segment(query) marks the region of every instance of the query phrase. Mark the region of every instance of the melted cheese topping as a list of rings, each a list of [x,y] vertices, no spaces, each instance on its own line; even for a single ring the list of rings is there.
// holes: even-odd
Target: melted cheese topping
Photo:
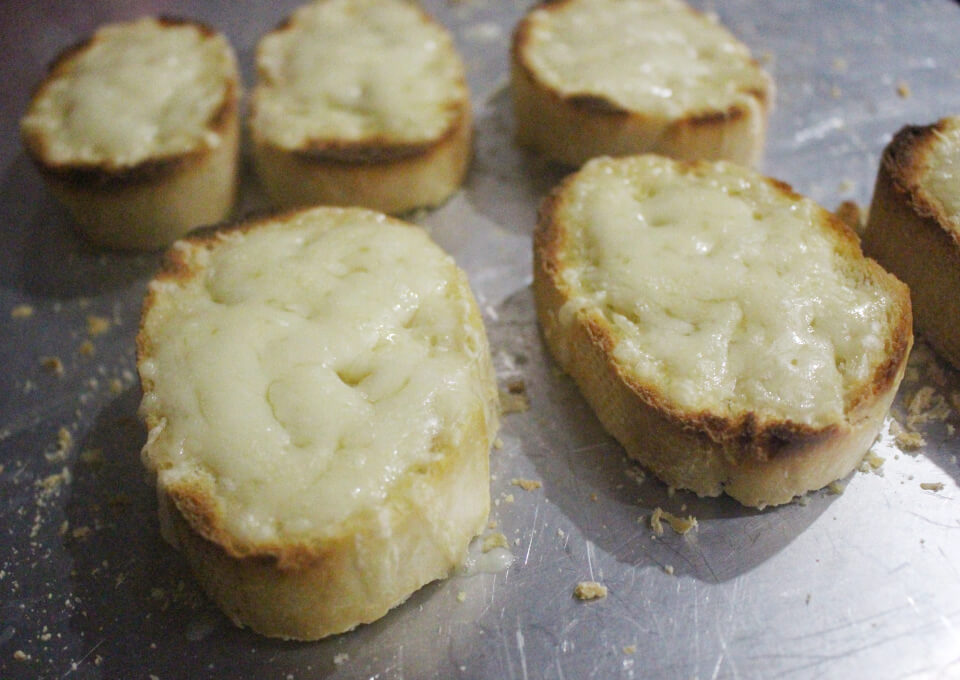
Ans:
[[[752,92],[767,93],[770,87],[769,77],[752,60],[748,49],[721,26],[676,0],[619,1],[615,0],[574,0],[536,10],[528,16],[529,39],[522,57],[543,83],[567,96],[590,95],[603,97],[627,109],[668,116],[677,116],[722,111],[755,96]]]
[[[96,32],[88,45],[64,62],[38,93],[22,123],[24,133],[40,141],[45,160],[56,164],[93,163],[119,167],[130,166],[153,157],[173,155],[220,144],[219,135],[208,127],[226,99],[229,81],[237,81],[235,58],[229,44],[221,35],[209,36],[193,25],[166,25],[149,17],[131,23],[107,25]]]
[[[584,309],[599,310],[615,330],[614,358],[645,382],[657,384],[680,407],[693,410],[707,409],[727,416],[753,410],[760,417],[819,425],[842,419],[849,389],[872,378],[871,371],[884,352],[884,330],[890,301],[882,289],[863,279],[836,251],[833,240],[813,223],[822,219],[818,206],[806,199],[790,200],[757,174],[725,163],[699,165],[693,172],[661,157],[643,156],[619,160],[599,159],[588,164],[572,184],[558,219],[569,225],[578,251],[566,265],[566,281],[574,296],[560,314],[562,324]]]
[[[471,417],[482,411],[489,426],[496,422],[490,395],[495,395],[486,342],[464,275],[422,230],[361,209],[315,209],[280,222],[225,236],[213,251],[193,249],[191,256],[202,273],[188,282],[153,283],[158,299],[146,322],[153,356],[141,364],[141,376],[154,388],[144,396],[142,412],[165,417],[145,448],[145,456],[159,472],[161,485],[206,473],[214,480],[225,523],[232,534],[253,542],[323,535],[357,511],[379,507],[395,485],[417,468],[442,459],[460,444]]]
[[[920,182],[930,197],[939,204],[948,221],[947,227],[952,229],[956,235],[960,238],[960,117],[949,118],[945,129],[937,132],[937,140],[932,144]]]
[[[448,33],[408,2],[401,0],[321,0],[297,9],[286,27],[265,36],[258,46],[257,61],[260,82],[254,94],[253,128],[282,148],[295,149],[323,140],[349,141],[382,140],[411,143],[437,140],[456,121],[460,104],[467,96],[462,64]]]

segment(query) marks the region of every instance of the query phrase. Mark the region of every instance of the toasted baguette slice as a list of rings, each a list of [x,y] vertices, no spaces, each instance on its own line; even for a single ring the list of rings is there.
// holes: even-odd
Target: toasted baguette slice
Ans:
[[[912,341],[909,293],[906,286],[861,254],[856,236],[839,219],[781,183],[730,163],[681,162],[651,155],[615,159],[596,159],[563,182],[543,204],[535,241],[534,287],[538,314],[547,344],[563,369],[572,375],[607,430],[638,460],[667,484],[710,497],[725,492],[747,506],[779,505],[848,474],[860,461],[875,437],[900,382]]]
[[[272,201],[279,206],[323,204],[363,206],[394,214],[442,203],[463,181],[471,155],[472,130],[470,101],[462,62],[447,31],[417,6],[404,0],[319,0],[298,9],[289,19],[260,41],[256,55],[259,81],[253,93],[250,125],[257,170]]]
[[[192,236],[173,245],[160,272],[150,285],[138,340],[138,363],[144,394],[141,411],[150,432],[142,460],[156,476],[164,534],[182,550],[205,590],[238,625],[281,638],[316,639],[378,619],[425,583],[446,576],[466,555],[467,543],[484,528],[489,508],[488,452],[499,421],[496,390],[484,328],[464,273],[420,229],[364,209],[315,208]]]
[[[768,111],[773,95],[773,82],[750,55],[750,51],[719,24],[676,0],[564,0],[543,3],[528,13],[515,30],[512,52],[512,85],[518,142],[562,163],[578,166],[593,157],[654,152],[682,159],[723,159],[748,164],[756,164],[763,152]]]
[[[921,127],[908,126],[899,131],[883,152],[863,240],[864,251],[908,284],[910,288],[916,328],[931,345],[956,368],[960,369],[960,220],[960,116],[946,117],[935,124]]]
[[[202,24],[177,20],[145,18],[133,22],[103,26],[87,40],[61,53],[35,92],[20,127],[25,146],[51,191],[71,212],[80,233],[96,244],[115,248],[149,250],[164,247],[195,226],[222,221],[232,211],[237,173],[239,80],[234,52],[224,37]]]

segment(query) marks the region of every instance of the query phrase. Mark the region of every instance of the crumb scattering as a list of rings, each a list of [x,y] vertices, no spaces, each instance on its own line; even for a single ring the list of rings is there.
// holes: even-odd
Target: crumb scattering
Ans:
[[[495,532],[485,536],[482,545],[482,552],[485,553],[489,552],[494,549],[499,548],[509,549],[509,544],[505,535],[500,532]]]
[[[574,590],[574,594],[577,599],[584,601],[607,598],[608,591],[607,587],[595,581],[581,581],[576,586]]]
[[[534,480],[521,478],[512,478],[511,485],[519,487],[526,491],[531,491],[539,489],[542,487],[542,482],[538,480]]]
[[[65,369],[61,359],[56,356],[45,356],[40,358],[40,364],[44,370],[58,377],[62,377],[65,373]]]
[[[656,536],[662,536],[664,533],[664,520],[670,526],[673,531],[681,535],[685,535],[698,527],[698,521],[694,516],[680,517],[658,507],[656,507],[650,517],[650,526]]]
[[[87,333],[92,337],[96,337],[102,335],[108,331],[111,326],[111,322],[108,318],[95,315],[87,315]]]
[[[944,484],[941,482],[924,482],[920,484],[921,489],[937,492],[944,490]]]
[[[515,394],[508,391],[500,390],[499,396],[501,411],[504,415],[515,413],[521,413],[529,410],[529,400],[525,394]]]

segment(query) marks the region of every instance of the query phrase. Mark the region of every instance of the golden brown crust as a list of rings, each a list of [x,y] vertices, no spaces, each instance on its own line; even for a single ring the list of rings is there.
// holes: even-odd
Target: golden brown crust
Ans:
[[[728,160],[747,165],[758,164],[763,152],[768,112],[771,107],[772,83],[767,91],[747,87],[741,91],[753,101],[750,107],[734,104],[723,110],[690,111],[679,117],[667,117],[636,110],[629,110],[601,95],[590,93],[563,94],[541,81],[526,57],[530,43],[530,14],[537,9],[556,11],[574,0],[546,1],[532,8],[516,27],[511,47],[511,76],[518,145],[530,147],[556,161],[577,167],[591,158],[604,155],[619,156],[650,152],[685,160]],[[701,14],[692,8],[686,9],[693,14]]]
[[[883,153],[879,167],[872,202],[863,236],[864,251],[910,286],[915,327],[933,347],[960,370],[960,299],[956,294],[960,287],[960,235],[952,226],[939,201],[933,200],[922,183],[931,147],[948,126],[957,124],[956,119],[944,119],[933,125],[905,127],[898,132]]]
[[[607,320],[596,310],[579,311],[566,328],[559,322],[560,311],[572,296],[563,276],[564,253],[570,246],[570,235],[558,214],[574,176],[569,177],[543,201],[534,240],[534,290],[538,316],[546,342],[563,369],[573,377],[605,428],[623,445],[628,455],[643,464],[667,484],[710,497],[725,492],[747,506],[780,505],[807,491],[817,489],[849,473],[861,459],[877,433],[901,379],[912,342],[908,289],[870,260],[862,259],[863,277],[881,281],[894,300],[886,361],[875,368],[873,378],[860,393],[849,396],[846,421],[818,428],[789,421],[760,420],[750,411],[732,418],[708,412],[691,412],[675,405],[657,385],[640,380],[613,358],[614,332]],[[860,256],[855,234],[838,219],[823,209],[816,218],[823,228],[836,236],[838,249],[849,257]],[[789,186],[774,180],[767,182],[792,201],[798,197]]]

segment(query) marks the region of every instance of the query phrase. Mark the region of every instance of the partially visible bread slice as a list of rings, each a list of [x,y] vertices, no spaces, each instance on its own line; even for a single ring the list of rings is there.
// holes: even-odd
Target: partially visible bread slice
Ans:
[[[224,220],[231,211],[235,193],[238,146],[238,99],[240,87],[234,52],[224,37],[202,24],[178,20],[145,18],[133,22],[103,26],[89,39],[61,53],[40,84],[20,125],[25,146],[54,195],[71,211],[79,231],[96,244],[117,248],[149,250],[166,246],[193,227]]]
[[[883,152],[863,240],[864,251],[908,284],[910,288],[916,328],[933,347],[960,370],[960,117],[954,115],[929,126],[907,126],[900,130]]]
[[[515,31],[512,52],[512,85],[518,142],[562,163],[578,166],[597,155],[619,156],[653,151],[680,159],[724,159],[746,164],[758,163],[763,151],[768,110],[773,96],[773,82],[750,55],[750,51],[719,24],[676,0],[564,0],[543,3],[526,15]]]
[[[257,169],[271,200],[279,206],[318,204],[359,205],[394,214],[442,203],[463,181],[471,155],[472,130],[470,102],[462,62],[447,31],[417,6],[405,0],[318,0],[302,7],[260,42],[257,49],[258,83],[253,94],[250,125]]]
[[[150,432],[142,457],[157,479],[163,533],[182,550],[206,591],[236,623],[277,638],[316,639],[377,619],[429,581],[446,576],[465,556],[468,542],[484,528],[489,508],[488,452],[498,424],[497,394],[484,328],[465,275],[421,229],[364,209],[317,208],[190,236],[172,245],[160,274],[151,282],[138,338],[138,365],[144,392],[141,410]]]
[[[596,159],[563,182],[543,204],[535,240],[534,287],[538,315],[547,344],[563,369],[572,375],[607,430],[638,460],[667,484],[711,497],[725,492],[747,506],[779,505],[848,474],[861,460],[879,430],[902,377],[912,340],[909,294],[905,286],[860,252],[856,236],[839,219],[781,183],[730,163],[685,163],[651,155],[614,159]]]

